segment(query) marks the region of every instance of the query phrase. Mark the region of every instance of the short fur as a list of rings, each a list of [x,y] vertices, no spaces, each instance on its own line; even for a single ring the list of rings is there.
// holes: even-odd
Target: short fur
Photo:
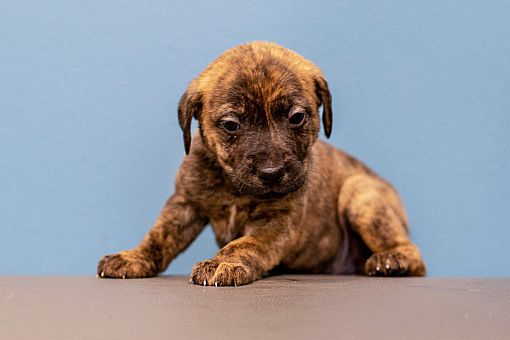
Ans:
[[[137,278],[154,276],[165,270],[171,261],[188,246],[208,223],[212,225],[220,250],[213,258],[196,264],[192,270],[190,282],[206,285],[243,285],[258,279],[265,273],[283,272],[302,273],[361,274],[385,276],[425,276],[425,266],[418,249],[409,239],[406,215],[399,197],[393,187],[353,157],[317,139],[320,127],[319,108],[323,107],[322,121],[326,136],[330,136],[332,125],[331,96],[325,78],[316,66],[301,56],[274,43],[254,42],[230,49],[213,62],[191,83],[181,99],[178,110],[179,122],[183,132],[186,156],[177,175],[175,192],[169,199],[156,222],[138,247],[101,258],[97,271],[101,277]],[[191,138],[190,126],[193,118],[199,121],[199,132]],[[224,122],[235,129],[229,132]]]

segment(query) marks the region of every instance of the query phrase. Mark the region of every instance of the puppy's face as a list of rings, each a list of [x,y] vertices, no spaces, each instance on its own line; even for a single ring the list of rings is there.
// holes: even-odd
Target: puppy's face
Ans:
[[[240,194],[261,195],[282,195],[297,190],[305,181],[309,164],[309,152],[319,132],[319,121],[318,108],[324,102],[324,120],[327,136],[331,127],[330,97],[326,82],[316,67],[300,56],[275,44],[265,43],[253,43],[229,50],[209,66],[190,86],[184,95],[179,108],[179,117],[186,141],[187,126],[192,115],[198,118],[202,136],[207,148],[211,150],[229,178],[235,191]]]

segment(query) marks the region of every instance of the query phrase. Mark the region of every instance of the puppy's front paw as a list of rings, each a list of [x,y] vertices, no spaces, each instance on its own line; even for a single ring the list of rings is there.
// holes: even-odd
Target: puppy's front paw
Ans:
[[[218,260],[212,259],[201,262],[199,262],[193,266],[191,275],[190,276],[190,282],[193,283],[203,285],[205,286],[215,284],[212,282],[212,278],[219,264]]]
[[[405,255],[394,251],[385,251],[387,252],[374,253],[366,262],[364,266],[364,271],[366,275],[373,276],[405,276],[409,275],[409,264],[408,260]]]
[[[105,278],[107,277],[112,278],[142,278],[155,276],[159,273],[153,260],[142,254],[138,249],[133,249],[116,254],[103,256],[98,265],[97,272],[98,276]]]
[[[249,267],[241,263],[220,262],[214,259],[213,259],[198,263],[193,267],[190,279],[192,283],[203,285],[228,286],[235,286],[247,284],[253,282],[258,278]]]

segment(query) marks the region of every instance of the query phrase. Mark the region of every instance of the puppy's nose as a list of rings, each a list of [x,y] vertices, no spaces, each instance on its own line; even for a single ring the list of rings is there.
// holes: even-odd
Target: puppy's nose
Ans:
[[[258,169],[258,176],[262,182],[266,185],[274,185],[279,183],[283,177],[285,173],[285,170],[283,165],[279,165],[277,166],[270,166],[262,167]]]

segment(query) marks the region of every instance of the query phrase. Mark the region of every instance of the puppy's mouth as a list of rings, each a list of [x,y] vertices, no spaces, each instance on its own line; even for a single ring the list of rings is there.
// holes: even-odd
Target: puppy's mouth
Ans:
[[[284,184],[277,185],[272,187],[264,186],[251,186],[244,183],[237,186],[237,190],[240,195],[249,195],[256,196],[262,199],[276,199],[285,197],[287,195],[296,191],[302,187],[305,181],[303,176],[303,178],[295,178],[292,182]]]
[[[289,193],[287,192],[282,193],[278,192],[270,191],[270,192],[256,196],[259,197],[261,199],[279,199],[284,197]]]

